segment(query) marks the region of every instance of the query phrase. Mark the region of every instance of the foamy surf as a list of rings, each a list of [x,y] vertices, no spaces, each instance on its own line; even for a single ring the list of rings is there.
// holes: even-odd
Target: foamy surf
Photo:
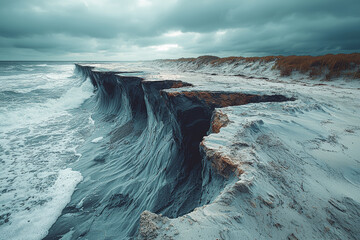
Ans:
[[[25,240],[23,239],[32,240],[36,240],[44,238],[47,234],[49,229],[60,215],[62,211],[69,202],[77,184],[83,179],[80,172],[74,171],[70,168],[58,171],[58,177],[53,186],[46,190],[43,194],[47,196],[47,199],[52,199],[42,205],[30,208],[26,208],[25,210],[11,214],[10,219],[11,223],[0,228],[0,236],[4,239]]]
[[[43,103],[31,103],[23,105],[24,106],[18,105],[11,109],[4,109],[4,112],[0,116],[0,126],[3,125],[10,128],[15,128],[21,125],[37,124],[52,118],[57,117],[66,113],[65,111],[79,107],[85,100],[89,98],[93,95],[91,82],[85,81],[79,86],[75,86],[66,91],[61,97],[53,99],[49,99]]]
[[[99,137],[94,139],[90,142],[94,143],[97,143],[101,141],[102,141],[103,137]]]
[[[69,63],[36,64],[32,66],[35,70],[30,73],[28,64],[17,63],[1,63],[0,68],[0,80],[3,87],[0,92],[0,233],[0,239],[43,239],[69,201],[77,185],[83,179],[80,171],[73,170],[72,164],[81,157],[81,153],[77,153],[77,149],[81,146],[93,129],[93,124],[88,120],[91,115],[87,108],[91,109],[91,98],[93,91],[91,83],[78,76],[73,76],[73,65]],[[11,64],[15,67],[5,74],[1,70]]]
[[[45,105],[47,107],[51,109],[51,108],[55,108],[57,111],[62,110],[66,110],[76,108],[78,107],[87,99],[93,94],[93,88],[90,82],[89,81],[85,81],[79,86],[77,86],[73,87],[58,99],[52,99],[48,101]]]

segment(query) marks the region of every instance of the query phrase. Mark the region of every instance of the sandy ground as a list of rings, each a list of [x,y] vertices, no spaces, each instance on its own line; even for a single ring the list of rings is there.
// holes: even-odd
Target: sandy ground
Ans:
[[[173,219],[145,211],[140,218],[139,238],[148,239],[359,239],[360,231],[360,82],[356,80],[337,78],[329,82],[321,81],[322,77],[311,79],[305,75],[295,73],[289,77],[281,77],[278,71],[271,70],[272,63],[263,64],[255,63],[248,65],[193,66],[185,63],[158,62],[154,63],[140,63],[94,65],[100,70],[127,71],[144,71],[139,74],[147,81],[170,80],[179,80],[193,84],[193,87],[165,90],[170,92],[195,90],[210,91],[223,91],[262,94],[281,94],[288,97],[294,97],[296,101],[260,103],[228,107],[214,110],[229,118],[227,126],[221,128],[219,133],[208,133],[201,145],[211,161],[210,154],[216,153],[231,160],[241,174],[233,174],[224,189],[209,203],[197,208],[192,213]],[[210,183],[206,190],[213,188]]]
[[[195,86],[185,90],[231,91],[264,94],[282,94],[289,97],[295,97],[297,101],[278,103],[260,103],[222,108],[215,110],[227,116],[230,122],[226,127],[221,128],[220,132],[204,137],[203,144],[208,151],[214,151],[232,160],[243,173],[230,182],[214,201],[196,209],[187,215],[174,219],[170,219],[148,212],[142,214],[140,232],[144,238],[159,239],[359,239],[360,233],[360,98],[360,84],[357,80],[335,79],[330,82],[325,82],[320,79],[310,79],[300,74],[295,74],[291,77],[281,78],[277,72],[269,70],[269,66],[259,66],[242,71],[231,66],[221,66],[215,69],[207,66],[195,69],[185,69],[189,66],[165,66],[160,64],[158,74],[147,76],[147,80],[166,79],[176,79],[191,83]],[[230,75],[240,74],[256,77],[250,78]],[[180,88],[167,91],[181,91]]]

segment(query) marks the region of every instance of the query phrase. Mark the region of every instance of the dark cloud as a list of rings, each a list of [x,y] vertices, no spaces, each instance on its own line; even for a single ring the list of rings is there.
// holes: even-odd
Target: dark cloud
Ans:
[[[202,54],[257,56],[265,55],[316,54],[360,51],[360,1],[356,0],[275,0],[271,1],[265,0],[229,0],[225,1],[211,0],[121,0],[67,0],[59,1],[37,0],[0,0],[0,59],[63,59],[102,60],[126,60],[194,56]]]

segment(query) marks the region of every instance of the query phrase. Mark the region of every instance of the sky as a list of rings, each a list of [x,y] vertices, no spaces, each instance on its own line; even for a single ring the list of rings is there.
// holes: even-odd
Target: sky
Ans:
[[[54,60],[123,61],[146,60],[165,58],[196,57],[201,55],[232,56],[300,55],[315,55],[360,52],[360,0],[158,0],[0,0],[0,60]]]

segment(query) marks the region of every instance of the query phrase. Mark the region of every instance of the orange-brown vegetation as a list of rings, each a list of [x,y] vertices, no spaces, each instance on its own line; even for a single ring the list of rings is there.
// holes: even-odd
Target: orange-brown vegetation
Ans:
[[[274,69],[280,70],[281,76],[290,76],[294,70],[304,74],[309,74],[310,77],[314,77],[324,75],[326,80],[343,75],[352,78],[360,78],[360,53],[354,53],[352,54],[329,54],[321,56],[276,56],[254,57],[234,57],[236,56],[220,58],[215,56],[201,56],[197,58],[184,58],[168,61],[196,63],[198,65],[206,64],[219,65],[225,63],[230,64],[234,64],[243,62],[247,63],[256,62],[274,62],[273,70]]]
[[[274,68],[280,70],[282,76],[289,76],[294,71],[298,71],[302,73],[308,73],[310,77],[318,76],[324,74],[327,80],[333,77],[337,77],[343,74],[355,78],[360,78],[360,74],[359,71],[356,71],[356,67],[360,65],[360,53],[354,53],[352,54],[339,54],[335,55],[331,54],[320,56],[293,56],[281,57],[275,62]]]

